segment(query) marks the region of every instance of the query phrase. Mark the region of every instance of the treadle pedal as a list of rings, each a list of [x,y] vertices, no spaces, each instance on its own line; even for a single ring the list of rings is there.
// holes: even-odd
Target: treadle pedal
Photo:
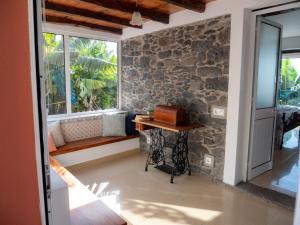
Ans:
[[[164,165],[155,166],[155,168],[160,170],[166,173],[171,174],[172,174],[173,168],[172,166],[166,164],[162,164]]]

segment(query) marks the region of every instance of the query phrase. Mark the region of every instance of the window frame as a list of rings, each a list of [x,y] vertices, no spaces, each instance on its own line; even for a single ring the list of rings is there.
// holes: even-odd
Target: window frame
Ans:
[[[296,48],[294,49],[283,49],[281,52],[281,64],[280,71],[281,71],[282,65],[282,61],[283,59],[294,58],[292,57],[296,56],[296,58],[300,58],[300,48]],[[280,104],[279,103],[280,98],[279,95],[281,89],[280,87],[278,90],[278,102],[276,103],[277,107],[278,105],[285,106]],[[280,72],[280,81],[281,79],[282,74]],[[288,105],[291,106],[295,106],[293,105]],[[298,107],[297,105],[296,107]]]
[[[47,115],[48,120],[56,120],[76,117],[81,116],[87,116],[91,115],[109,113],[119,111],[121,110],[121,75],[120,77],[121,69],[121,40],[119,36],[113,34],[109,34],[91,30],[83,28],[72,27],[52,24],[43,24],[42,33],[50,33],[63,36],[65,57],[64,56],[65,64],[65,68],[66,90],[66,106],[67,110],[66,114]],[[117,63],[118,61],[117,70],[117,104],[116,108],[101,110],[92,111],[86,112],[76,112],[72,113],[71,98],[71,91],[70,62],[69,45],[70,37],[75,37],[92,39],[101,41],[114,42],[117,44]]]
[[[66,104],[66,113],[64,114],[55,114],[58,115],[66,115],[68,111],[67,110],[67,85],[66,81],[67,83],[66,76],[66,59],[65,54],[66,56],[65,49],[66,49],[65,46],[65,36],[59,33],[47,32],[42,32],[42,34],[46,33],[55,35],[59,35],[63,37],[62,38],[63,43],[62,41],[63,47],[64,57],[63,62],[64,60],[64,68],[65,84],[65,90],[66,94],[65,98]],[[48,111],[46,110],[47,115],[48,117],[51,116],[56,116],[54,115],[48,115]],[[45,76],[45,79],[47,79],[46,77],[48,76]],[[47,102],[47,100],[45,100],[46,104]],[[47,103],[46,105],[47,108]],[[44,47],[43,45],[42,47]],[[43,65],[44,67],[44,64]]]
[[[287,50],[282,50],[281,55],[283,56],[280,58],[284,59],[287,58],[291,58],[295,56],[297,56],[297,58],[300,58],[300,49],[289,49]]]

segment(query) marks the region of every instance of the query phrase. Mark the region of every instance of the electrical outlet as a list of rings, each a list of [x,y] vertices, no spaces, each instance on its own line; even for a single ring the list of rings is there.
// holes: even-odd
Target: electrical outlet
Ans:
[[[214,156],[209,154],[204,154],[204,165],[208,167],[213,168],[214,166]]]
[[[212,106],[211,110],[211,114],[212,118],[226,119],[226,108],[221,106]]]

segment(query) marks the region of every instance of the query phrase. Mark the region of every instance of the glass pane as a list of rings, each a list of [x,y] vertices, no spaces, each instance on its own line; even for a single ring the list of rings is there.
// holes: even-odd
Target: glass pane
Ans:
[[[278,104],[281,105],[288,105],[300,107],[300,54],[283,54],[282,58],[281,69],[281,77],[280,82],[279,99]]]
[[[63,36],[55,34],[47,33],[43,33],[43,40],[44,38],[43,47],[43,58],[44,66],[46,77],[45,90],[46,88],[46,103],[48,115],[65,114],[67,110],[66,109],[66,86],[65,73],[64,50],[64,45]]]
[[[70,37],[70,57],[71,89],[71,94],[72,112],[78,112],[91,111],[115,108],[117,107],[117,73],[118,69],[117,64],[117,43],[76,37]]]
[[[272,26],[268,24],[263,23],[261,24],[260,37],[259,55],[258,68],[257,92],[256,105],[257,109],[263,108],[274,107],[275,105],[275,98],[276,84],[278,61],[279,40],[280,36],[280,29],[276,27]]]

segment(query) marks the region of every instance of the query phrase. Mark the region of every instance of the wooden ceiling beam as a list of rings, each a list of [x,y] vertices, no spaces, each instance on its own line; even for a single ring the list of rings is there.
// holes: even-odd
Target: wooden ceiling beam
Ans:
[[[132,13],[136,10],[136,6],[135,3],[130,3],[118,0],[81,0],[81,2],[84,2],[93,4],[102,7],[114,10],[116,10],[128,13]],[[169,14],[161,12],[156,10],[144,8],[145,7],[138,6],[138,9],[143,17],[151,20],[167,24],[169,23]]]
[[[124,25],[124,26],[137,28],[142,29],[142,26],[134,26],[130,24],[128,20],[121,18],[104,14],[105,13],[91,11],[91,10],[82,9],[71,6],[66,6],[66,5],[49,2],[46,2],[45,6],[46,8],[47,9],[55,11],[61,13],[65,13],[74,15],[79,16],[100,20],[120,25]]]
[[[91,23],[80,21],[68,18],[55,16],[51,16],[46,14],[46,22],[56,23],[65,24],[69,24],[79,26],[88,27],[94,29],[112,33],[121,35],[122,33],[122,29],[114,28]]]
[[[205,11],[206,3],[203,2],[203,0],[162,0],[164,1],[170,4],[171,4],[184,8],[194,11],[202,13]]]

